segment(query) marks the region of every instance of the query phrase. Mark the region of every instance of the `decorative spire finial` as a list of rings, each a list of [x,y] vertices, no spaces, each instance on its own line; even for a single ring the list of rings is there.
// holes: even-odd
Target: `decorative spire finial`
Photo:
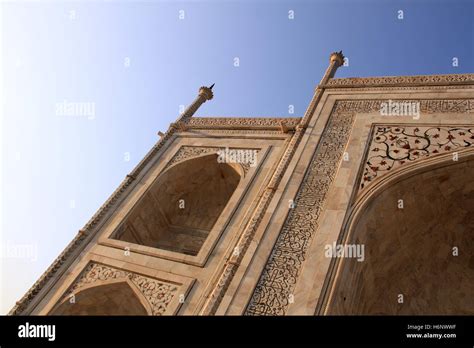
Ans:
[[[199,89],[199,96],[201,96],[205,98],[205,102],[206,100],[210,100],[213,98],[213,94],[212,89],[213,88],[215,84],[213,84],[209,87],[203,86]]]
[[[342,66],[344,62],[344,58],[345,58],[342,52],[342,50],[338,52],[335,52],[331,53],[330,58],[330,62],[337,62],[335,63],[339,65],[337,66]]]

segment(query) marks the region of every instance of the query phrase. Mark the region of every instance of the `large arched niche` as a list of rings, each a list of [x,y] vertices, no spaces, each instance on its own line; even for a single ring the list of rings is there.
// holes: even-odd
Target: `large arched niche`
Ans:
[[[84,288],[74,293],[74,297],[69,296],[63,300],[60,304],[49,313],[49,315],[151,315],[151,308],[144,296],[136,289],[135,285],[126,280],[119,281],[109,281],[99,285],[95,284]],[[69,300],[73,297],[74,301]]]
[[[323,313],[339,315],[350,314],[427,314],[474,314],[474,150],[459,151],[459,161],[454,161],[451,153],[415,163],[390,174],[380,180],[357,201],[345,227],[346,233],[343,244],[362,244],[365,250],[365,261],[359,262],[354,258],[334,258],[332,278],[329,282],[326,303],[323,307]],[[453,246],[459,249],[458,257],[453,255]],[[403,210],[398,207],[400,198],[403,200]]]
[[[218,162],[217,154],[209,154],[177,163],[165,170],[157,179],[141,200],[137,203],[118,230],[114,238],[124,241],[194,256],[198,254],[209,233],[220,216],[238,185],[243,172],[238,165]]]

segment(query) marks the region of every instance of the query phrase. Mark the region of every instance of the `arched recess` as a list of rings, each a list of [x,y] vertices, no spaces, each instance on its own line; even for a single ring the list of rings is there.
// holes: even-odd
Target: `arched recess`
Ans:
[[[229,201],[238,185],[243,174],[242,168],[238,165],[218,162],[218,156],[214,154],[208,154],[179,162],[171,166],[162,173],[132,210],[118,230],[114,238],[124,241],[181,253],[194,256],[198,254],[209,233]]]
[[[84,286],[67,297],[48,314],[50,315],[152,315],[152,309],[145,297],[139,291],[134,284],[127,279],[121,280],[100,281]],[[75,301],[70,301],[72,297]]]
[[[361,263],[355,258],[333,258],[332,271],[327,279],[326,294],[322,299],[320,314],[441,314],[474,314],[474,226],[474,148],[458,151],[459,159],[455,162],[451,153],[423,160],[401,168],[375,182],[356,202],[344,226],[344,233],[338,243],[345,245],[355,245],[364,246],[364,257]]]

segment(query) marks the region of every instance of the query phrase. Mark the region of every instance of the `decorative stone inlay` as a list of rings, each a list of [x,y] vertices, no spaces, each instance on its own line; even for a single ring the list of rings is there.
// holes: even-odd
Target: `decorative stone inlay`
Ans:
[[[181,146],[177,152],[168,163],[164,169],[164,170],[174,164],[205,154],[211,154],[213,153],[217,155],[218,151],[226,149],[222,147],[211,147],[189,146]],[[239,163],[244,171],[244,175],[246,175],[250,169],[252,163],[245,162],[247,163]],[[257,159],[260,149],[236,148],[228,148],[234,150],[246,150],[253,151],[253,150],[257,151]]]
[[[90,263],[84,270],[81,275],[73,284],[69,289],[66,295],[64,295],[62,299],[68,297],[73,293],[86,285],[92,284],[98,281],[101,281],[117,279],[129,279],[139,290],[147,300],[152,308],[153,315],[160,316],[164,314],[169,304],[177,292],[179,285],[168,283],[155,279],[147,277],[134,273],[96,263]]]
[[[261,135],[259,134],[266,135],[276,135],[281,138],[283,136],[291,136],[291,131],[287,134],[282,133],[281,130],[265,129],[266,128],[260,129],[233,129],[217,128],[212,129],[206,129],[194,130],[193,133],[197,133],[205,135],[206,134],[230,135],[237,135],[254,134]]]
[[[255,118],[247,117],[249,118],[237,117],[194,117],[189,119],[186,123],[191,127],[201,128],[224,127],[260,127],[264,128],[268,127],[272,127],[280,128],[280,122],[283,121],[289,127],[296,127],[302,118],[289,118],[265,117]]]
[[[425,126],[421,125],[413,126],[406,126],[382,125],[380,126],[375,126],[372,139],[366,156],[365,165],[360,185],[360,191],[377,177],[381,177],[390,170],[423,157],[459,150],[463,148],[471,146],[474,142],[474,127],[450,126]]]
[[[474,99],[438,99],[434,100],[430,99],[398,99],[391,102],[396,102],[401,105],[408,103],[419,103],[421,118],[423,113],[431,114],[434,113],[474,113]],[[381,103],[387,103],[387,100],[381,99],[377,100],[356,100],[338,101],[335,112],[349,112],[362,113],[381,112]]]
[[[451,85],[427,85],[423,86],[413,85],[398,85],[376,86],[372,86],[368,85],[362,86],[357,86],[351,87],[351,91],[363,92],[366,91],[408,91],[412,92],[414,91],[439,90],[446,91],[444,90],[458,89],[456,90],[474,89],[474,84],[455,84]],[[326,84],[326,88],[332,92],[347,92],[347,88],[343,87],[328,87]]]
[[[381,104],[385,100],[342,100],[336,102],[330,115],[329,120],[311,160],[295,199],[295,208],[290,210],[277,240],[257,284],[246,310],[245,315],[284,315],[288,307],[290,298],[294,290],[305,259],[307,250],[318,227],[319,218],[348,140],[354,119],[357,113],[367,113],[380,111]],[[470,113],[474,111],[474,99],[451,100],[416,100],[420,105],[420,112],[425,113]],[[407,100],[396,100],[401,103]]]
[[[371,77],[359,78],[355,77],[349,78],[341,78],[331,79],[326,86],[331,87],[355,87],[371,85],[401,85],[424,84],[441,84],[464,83],[474,83],[474,74],[451,74],[449,75],[429,75],[407,76],[397,76],[375,77]]]

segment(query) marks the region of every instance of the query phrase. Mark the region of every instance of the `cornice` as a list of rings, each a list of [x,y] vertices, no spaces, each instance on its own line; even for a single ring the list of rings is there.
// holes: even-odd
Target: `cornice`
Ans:
[[[369,87],[392,87],[437,86],[468,85],[474,84],[474,74],[457,74],[435,75],[394,76],[376,77],[362,77],[340,78],[331,79],[329,82],[321,87],[328,88],[346,88]]]
[[[186,127],[193,129],[254,129],[261,130],[259,129],[273,130],[280,129],[282,121],[288,128],[293,128],[297,126],[301,120],[301,117],[294,117],[290,118],[280,117],[194,117],[186,121]]]

